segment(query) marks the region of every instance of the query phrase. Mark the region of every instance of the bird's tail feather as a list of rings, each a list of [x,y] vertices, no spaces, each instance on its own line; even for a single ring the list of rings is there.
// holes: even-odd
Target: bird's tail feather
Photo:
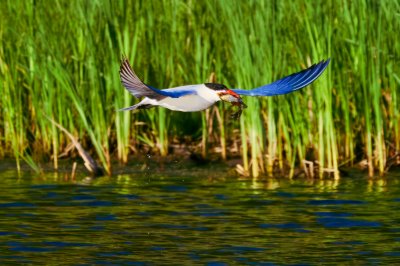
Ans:
[[[138,109],[147,109],[153,107],[152,105],[148,104],[143,104],[139,103],[137,104],[136,104],[132,106],[124,108],[119,109],[118,111],[126,111]]]

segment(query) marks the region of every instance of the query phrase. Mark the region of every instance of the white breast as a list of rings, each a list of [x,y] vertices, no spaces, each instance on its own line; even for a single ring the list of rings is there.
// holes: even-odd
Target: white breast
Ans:
[[[177,91],[183,91],[190,90],[196,93],[176,98],[172,98],[168,97],[160,101],[155,104],[172,110],[178,111],[189,112],[201,111],[207,109],[215,103],[220,100],[220,99],[216,91],[210,89],[203,84],[196,85],[191,85],[173,88],[166,90]]]

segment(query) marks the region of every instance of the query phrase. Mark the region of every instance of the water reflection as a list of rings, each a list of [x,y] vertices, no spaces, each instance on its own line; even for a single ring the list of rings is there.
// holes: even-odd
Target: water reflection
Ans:
[[[26,175],[17,180],[11,172],[1,175],[0,214],[0,263],[5,264],[15,263],[80,264],[130,264],[134,265],[165,264],[194,264],[217,265],[234,264],[257,265],[306,264],[354,264],[394,264],[400,255],[400,220],[398,213],[400,206],[399,180],[396,176],[385,179],[367,179],[363,177],[356,177],[339,180],[245,180],[198,174],[181,176],[155,175],[121,175],[114,178],[86,179],[70,182],[50,176],[34,177]]]

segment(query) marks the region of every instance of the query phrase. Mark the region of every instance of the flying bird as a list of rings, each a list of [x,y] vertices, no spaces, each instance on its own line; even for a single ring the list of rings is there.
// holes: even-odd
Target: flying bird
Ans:
[[[131,67],[127,59],[123,58],[120,69],[120,78],[123,85],[131,94],[137,98],[143,98],[140,102],[132,106],[120,109],[122,111],[140,109],[144,109],[159,106],[175,111],[190,112],[202,111],[210,107],[220,100],[224,101],[238,107],[239,111],[232,116],[239,118],[243,108],[247,108],[240,95],[247,96],[271,96],[285,94],[298,90],[310,84],[320,76],[329,64],[330,59],[321,62],[299,72],[290,75],[269,84],[248,90],[240,89],[228,89],[225,85],[216,83],[207,83],[181,86],[177,87],[160,90],[144,83],[139,79]]]

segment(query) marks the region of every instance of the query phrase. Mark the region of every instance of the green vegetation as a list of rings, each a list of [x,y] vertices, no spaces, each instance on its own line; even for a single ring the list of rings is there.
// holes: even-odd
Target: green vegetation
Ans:
[[[111,161],[115,159],[126,164],[129,155],[135,155],[146,149],[164,156],[168,154],[169,144],[173,141],[183,142],[189,140],[199,147],[199,154],[208,155],[210,147],[220,147],[221,158],[230,157],[229,146],[239,142],[240,152],[243,159],[243,172],[256,177],[264,173],[270,175],[286,169],[301,166],[305,160],[314,162],[321,177],[328,173],[338,178],[338,166],[366,160],[370,175],[384,172],[388,162],[400,149],[400,43],[397,38],[400,27],[400,3],[396,1],[346,1],[342,0],[318,1],[102,1],[33,1],[6,1],[0,5],[0,91],[0,159],[9,156],[16,158],[18,169],[21,159],[38,170],[37,162],[53,160],[54,168],[58,167],[57,157],[70,143],[68,138],[43,116],[47,115],[59,123],[78,138],[84,147],[94,153],[107,173],[111,173]],[[136,72],[146,82],[158,88],[206,82],[214,71],[217,81],[230,87],[252,88],[297,71],[323,59],[332,58],[329,68],[315,83],[299,92],[272,98],[244,99],[248,107],[239,122],[229,120],[229,107],[221,104],[207,112],[186,114],[160,109],[152,109],[133,113],[116,111],[133,103],[135,99],[124,90],[119,81],[119,63],[122,54],[129,58]]]

